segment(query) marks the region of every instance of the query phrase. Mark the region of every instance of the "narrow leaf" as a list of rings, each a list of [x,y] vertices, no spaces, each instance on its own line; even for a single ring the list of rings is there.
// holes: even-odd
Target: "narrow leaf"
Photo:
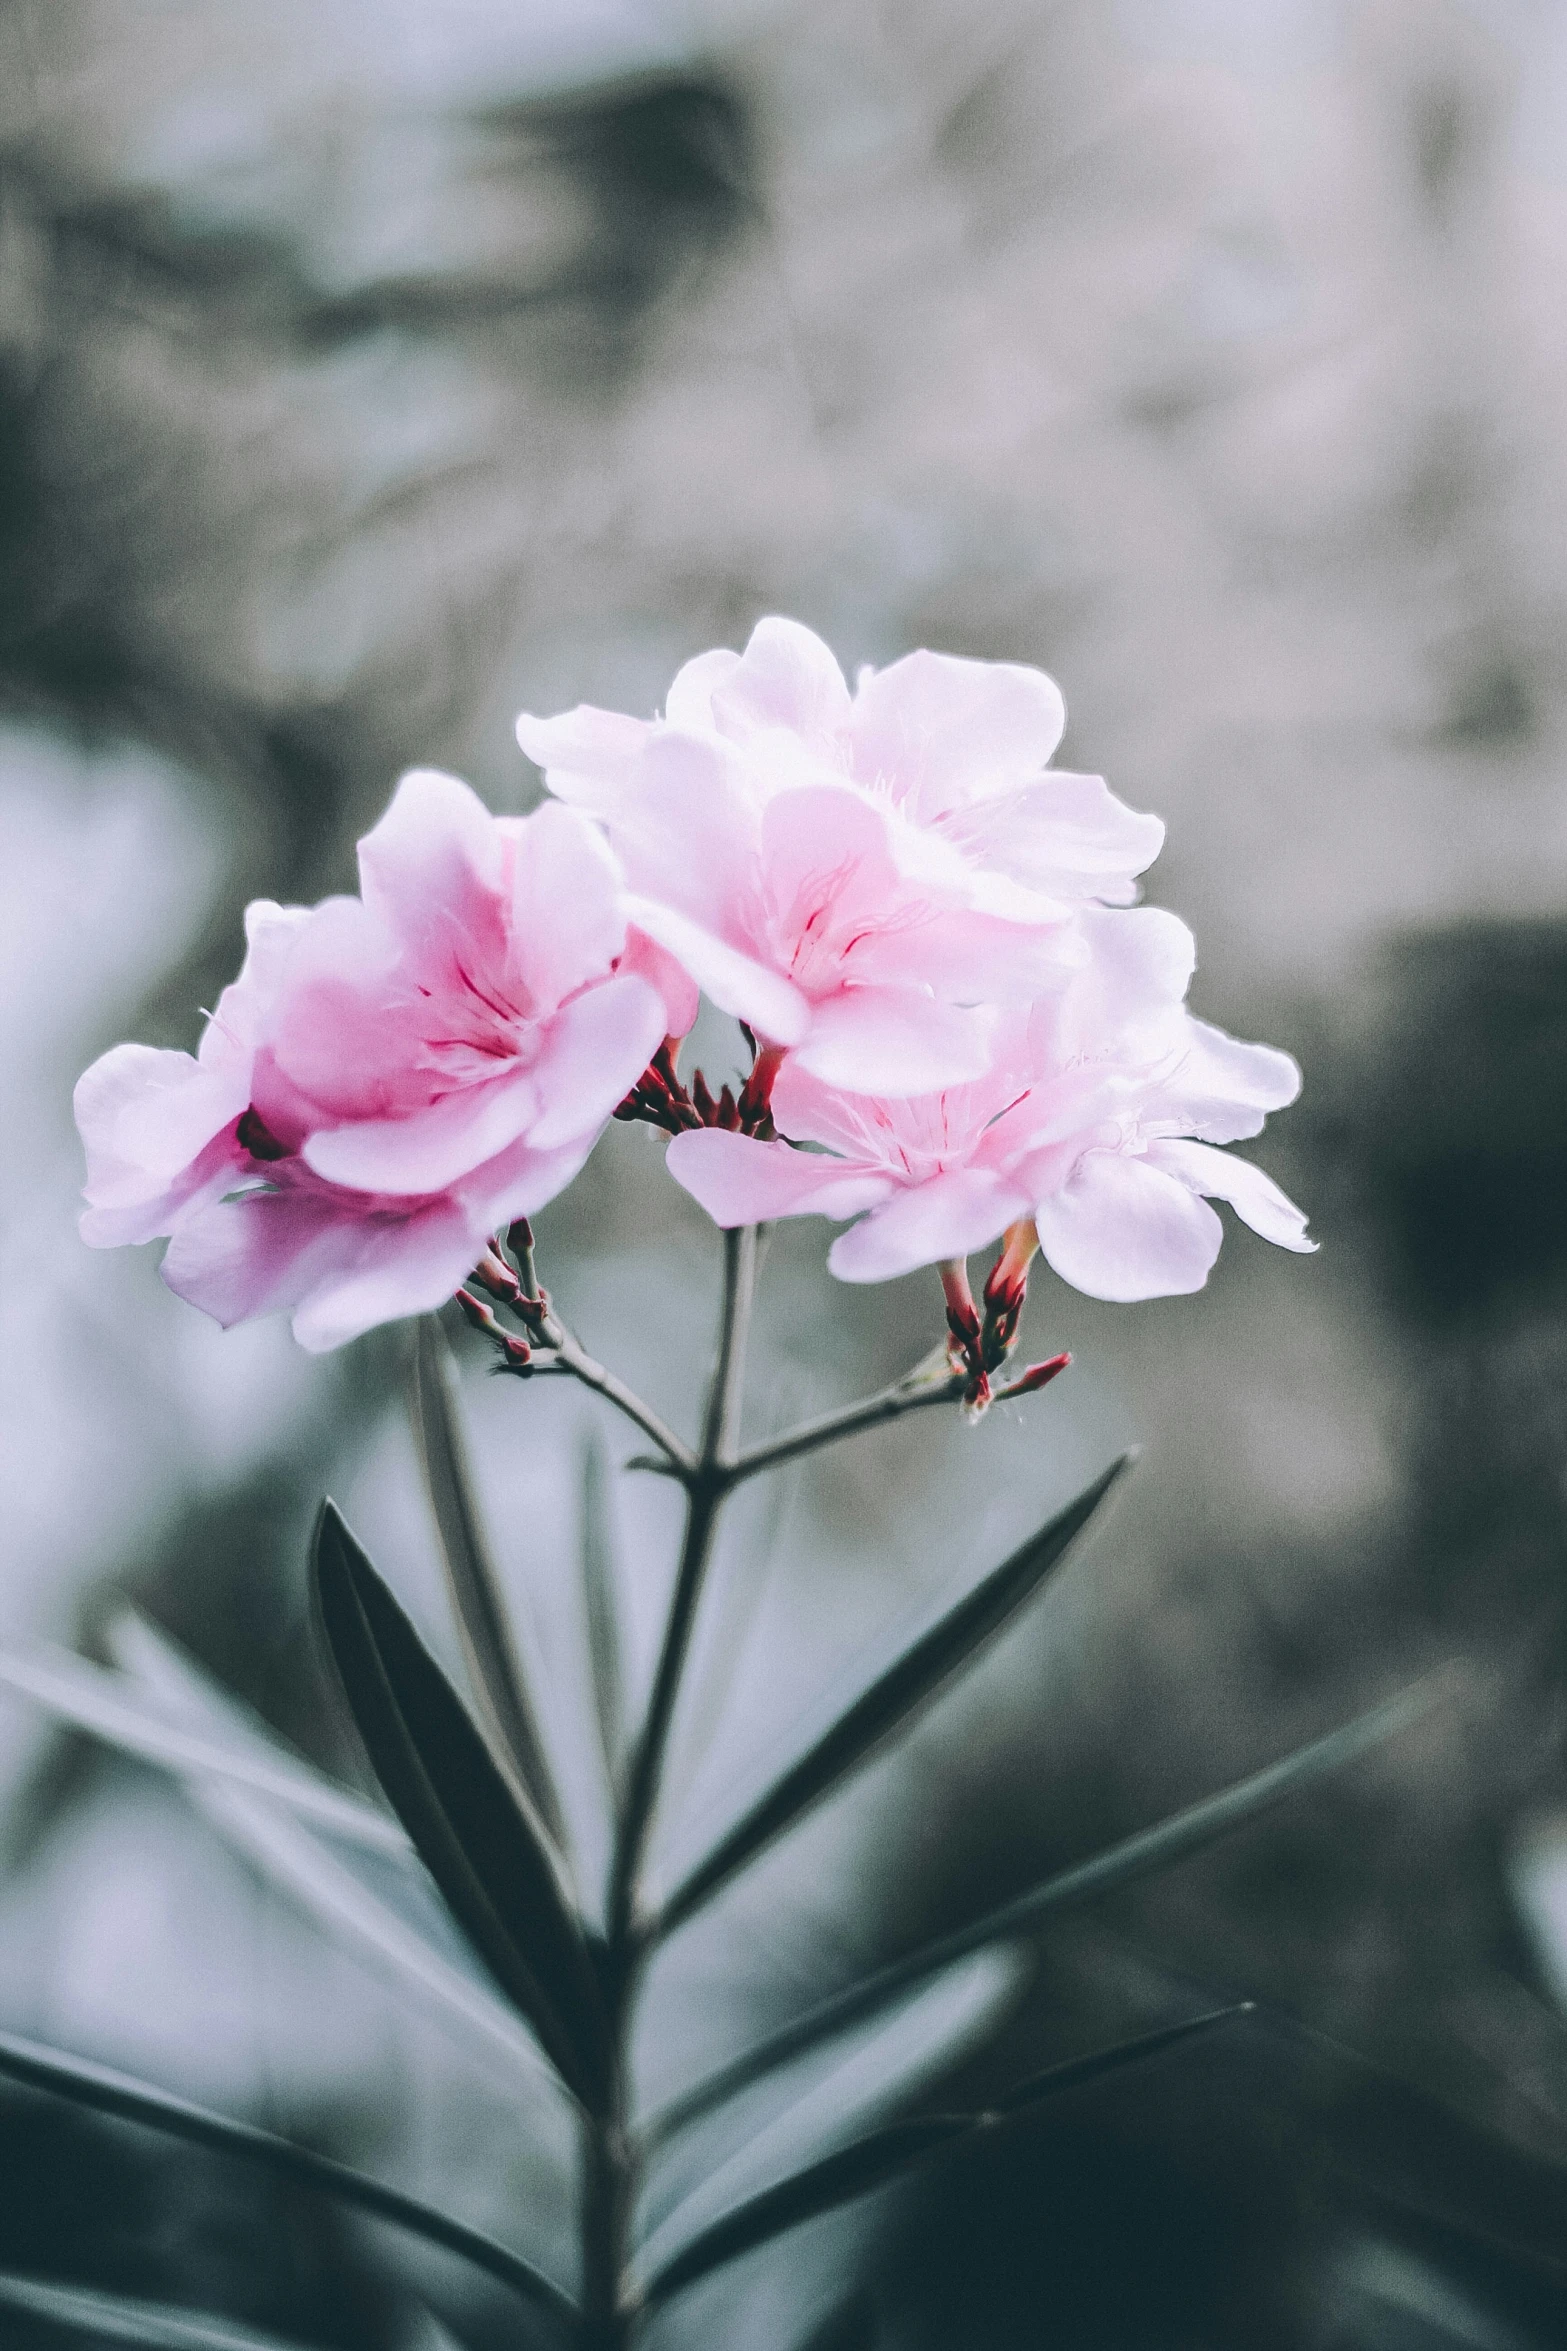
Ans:
[[[904,1993],[910,1985],[984,1945],[1030,1932],[1047,1918],[1184,1859],[1304,1788],[1355,1760],[1425,1715],[1453,1686],[1446,1669],[1254,1774],[1054,1876],[980,1919],[932,1941],[817,2005],[696,2085],[653,2117],[649,2128],[660,2136],[672,2133],[768,2072]]]
[[[749,2200],[700,2236],[651,2279],[642,2298],[646,2307],[655,2307],[676,2292],[783,2232],[872,2191],[909,2166],[970,2133],[974,2124],[968,2115],[941,2115],[885,2126]]]
[[[751,1860],[912,1720],[1008,1622],[1063,1557],[1133,1458],[1125,1454],[1048,1524],[923,1633],[852,1703],[826,1733],[758,1799],[672,1894],[658,1915],[658,1930],[666,1934],[714,1894]]]
[[[850,2300],[829,2314],[815,2329],[800,2351],[873,2351],[880,2334],[875,2305],[869,2294],[862,2290],[853,2295]]]
[[[1001,2096],[980,2121],[1024,2115],[1054,2096],[1151,2060],[1178,2045],[1255,2014],[1255,2003],[1242,2000],[1071,2060],[1063,2061],[1032,2075]]]
[[[1150,2060],[1181,2042],[1206,2033],[1250,2011],[1251,2003],[1241,2003],[1047,2069],[1014,2089],[993,2108],[979,2114],[941,2115],[893,2125],[869,2134],[745,2202],[699,2236],[654,2275],[644,2297],[650,2307],[744,2253],[806,2221],[868,2193],[938,2151],[1030,2113],[1050,2097]]]
[[[380,1852],[406,1853],[408,1841],[398,1824],[283,1749],[255,1737],[243,1740],[231,1733],[198,1731],[170,1717],[157,1702],[140,1696],[127,1678],[64,1650],[41,1648],[30,1653],[0,1652],[0,1680],[72,1725],[148,1763],[180,1774],[207,1773],[263,1792],[335,1834]]]
[[[532,2036],[471,1954],[395,1819],[364,1807],[368,1817],[394,1841],[392,1853],[407,1864],[394,1881],[400,1907],[394,1908],[355,1860],[343,1858],[339,1834],[329,1846],[267,1794],[214,1774],[195,1772],[181,1777],[187,1795],[212,1826],[248,1864],[280,1888],[297,1906],[398,1989],[434,2006],[437,2015],[489,2061],[504,2053],[535,2077],[553,2079]],[[111,1654],[140,1690],[198,1732],[248,1731],[248,1710],[207,1678],[173,1642],[134,1610],[123,1610],[105,1633]]]
[[[510,2005],[495,1996],[488,1984],[445,1957],[321,1843],[265,1799],[229,1785],[190,1785],[191,1797],[214,1828],[247,1863],[277,1885],[301,1909],[403,1995],[424,2006],[488,2063],[504,2057],[535,2078],[556,2079]]]
[[[425,2241],[454,2252],[534,2302],[565,2316],[572,2310],[567,2297],[530,2263],[490,2237],[371,2177],[253,2126],[215,2113],[104,2066],[7,2033],[0,2033],[0,2073],[95,2111],[104,2112],[289,2177],[345,2205],[372,2214]]]
[[[591,2105],[602,2088],[608,2056],[607,2027],[592,1959],[559,1877],[551,1842],[519,1792],[505,1779],[465,1707],[330,1501],[317,1522],[315,1565],[322,1619],[348,1701],[381,1784],[458,1921],[504,1990],[528,2018],[567,2085]]]
[[[474,1685],[504,1757],[512,1764],[542,1822],[559,1846],[565,1841],[558,1797],[530,1700],[503,1590],[486,1537],[464,1438],[455,1365],[445,1336],[435,1316],[423,1316],[417,1324],[411,1405],[414,1429],[458,1626]]]
[[[1025,1970],[1016,1952],[994,1949],[971,1956],[898,2006],[872,2029],[852,2037],[780,2109],[759,2122],[746,2106],[726,2121],[737,2144],[716,2169],[706,2169],[690,2192],[676,2197],[639,2248],[639,2268],[650,2274],[726,2212],[753,2193],[911,2105],[917,2093],[949,2069],[995,2020],[1000,2009],[1018,1990]],[[660,2166],[665,2181],[685,2151],[682,2147]]]
[[[594,1702],[607,1786],[613,1799],[619,1786],[624,1732],[624,1678],[621,1655],[613,1539],[609,1508],[608,1483],[603,1451],[595,1432],[590,1431],[583,1452],[580,1543],[583,1593]]]
[[[101,2342],[146,2347],[146,2351],[302,2351],[297,2343],[222,2316],[181,2309],[176,2306],[0,2271],[0,2305],[76,2334],[86,2334]]]

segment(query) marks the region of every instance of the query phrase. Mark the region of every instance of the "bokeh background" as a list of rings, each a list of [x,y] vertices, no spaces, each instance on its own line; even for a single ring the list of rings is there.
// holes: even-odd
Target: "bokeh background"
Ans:
[[[649,2008],[647,2078],[669,2084],[880,1956],[1236,1776],[1448,1658],[1455,1695],[1417,1730],[1210,1854],[1057,1930],[995,1996],[970,2088],[1222,1996],[1260,2001],[1250,2023],[970,2164],[794,2240],[668,2314],[659,2341],[789,2346],[1522,2350],[1567,2336],[1567,1786],[1562,1751],[1567,1410],[1567,11],[1546,0],[327,0],[0,0],[0,1200],[0,1640],[104,1647],[127,1601],[317,1761],[358,1772],[310,1631],[304,1536],[329,1485],[441,1648],[453,1648],[402,1406],[403,1334],[311,1362],[273,1325],[221,1334],[160,1290],[151,1252],[95,1257],[77,1242],[73,1076],[123,1035],[186,1046],[238,957],[242,904],[349,885],[353,845],[406,765],[452,766],[507,810],[540,791],[510,732],[518,706],[654,708],[679,660],[783,610],[818,627],[850,667],[924,645],[1051,668],[1072,714],[1065,756],[1170,823],[1149,894],[1195,923],[1202,1014],[1298,1052],[1308,1086],[1256,1153],[1311,1210],[1321,1255],[1288,1260],[1237,1231],[1205,1295],[1123,1310],[1039,1283],[1028,1338],[1078,1360],[1047,1397],[973,1431],[919,1421],[764,1483],[720,1554],[663,1835],[667,1859],[719,1822],[815,1712],[1132,1440],[1144,1455],[1111,1520],[967,1689],[671,1950]],[[0,1691],[0,2019],[302,2136],[447,2203],[569,2272],[563,2151],[527,2086],[386,1987],[173,1786]],[[0,2259],[247,2316],[306,2344],[400,2351],[525,2340],[497,2299],[277,2190],[17,2093],[0,2105]],[[669,1514],[583,1400],[486,1381],[465,1357],[479,1466],[591,1860],[595,1834],[576,1562],[585,1457],[602,1463],[626,1636],[643,1662],[668,1560]],[[541,1227],[546,1276],[593,1347],[687,1413],[713,1307],[715,1249],[645,1131],[620,1129]],[[934,1283],[835,1291],[817,1226],[791,1227],[768,1259],[752,1410],[758,1430],[892,1375],[935,1336]],[[11,2313],[6,2342],[59,2339]]]

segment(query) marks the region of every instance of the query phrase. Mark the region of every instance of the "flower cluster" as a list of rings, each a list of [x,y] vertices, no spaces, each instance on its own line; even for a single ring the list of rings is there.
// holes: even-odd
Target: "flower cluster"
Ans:
[[[78,1082],[75,1110],[89,1160],[84,1238],[97,1247],[172,1235],[161,1272],[170,1287],[226,1324],[285,1308],[306,1348],[329,1349],[381,1322],[442,1304],[459,1286],[498,1227],[535,1211],[569,1183],[674,1018],[691,1018],[690,989],[673,974],[672,1005],[660,991],[661,961],[629,952],[619,876],[598,829],[566,808],[549,804],[524,820],[494,819],[457,779],[422,770],[405,777],[386,815],[359,847],[361,896],[329,899],[308,912],[260,902],[248,909],[246,964],[209,1019],[197,1056],[125,1043],[105,1054]]]
[[[1174,916],[1133,903],[1163,827],[1121,805],[1101,781],[1050,767],[1065,721],[1059,691],[1040,671],[918,652],[848,687],[830,651],[802,626],[763,621],[744,652],[713,651],[681,669],[658,720],[585,708],[517,725],[554,798],[526,820],[494,819],[454,778],[411,774],[360,851],[361,895],[305,910],[252,907],[246,968],[220,1001],[196,1057],[120,1045],[81,1080],[76,1107],[90,1162],[85,1236],[98,1246],[170,1234],[164,1279],[225,1322],[285,1306],[304,1345],[321,1348],[451,1295],[497,1233],[563,1188],[615,1111],[666,1127],[671,1172],[723,1227],[810,1213],[853,1222],[832,1246],[832,1270],[854,1282],[941,1264],[953,1332],[980,1389],[1011,1344],[1033,1250],[1088,1294],[1123,1301],[1200,1288],[1219,1249],[1218,1197],[1270,1241],[1307,1249],[1302,1216],[1261,1171],[1215,1147],[1254,1135],[1300,1083],[1287,1055],[1227,1038],[1186,1010],[1194,944]],[[676,1057],[701,992],[745,1025],[755,1060],[740,1094],[681,1082]],[[967,1253],[1004,1237],[981,1327],[962,1272]]]

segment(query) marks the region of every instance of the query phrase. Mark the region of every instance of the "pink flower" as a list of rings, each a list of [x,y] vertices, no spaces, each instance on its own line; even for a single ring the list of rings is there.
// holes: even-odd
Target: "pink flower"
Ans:
[[[607,1119],[665,1034],[671,1012],[653,979],[622,966],[627,942],[618,871],[600,834],[572,811],[551,805],[524,819],[497,819],[456,779],[421,770],[405,778],[385,816],[360,846],[361,898],[331,898],[310,912],[259,903],[248,909],[246,965],[209,1020],[196,1057],[127,1043],[105,1054],[79,1081],[75,1109],[89,1159],[84,1238],[97,1247],[172,1235],[161,1271],[169,1286],[226,1324],[289,1307],[302,1345],[324,1350],[388,1319],[433,1307],[454,1292],[498,1226],[544,1206],[578,1171]]]
[[[1127,1301],[1200,1289],[1218,1253],[1223,1229],[1207,1199],[1227,1199],[1254,1230],[1289,1250],[1310,1250],[1303,1216],[1261,1170],[1213,1146],[1259,1133],[1267,1111],[1285,1106],[1298,1092],[1299,1070],[1287,1054],[1237,1041],[1193,1018],[1181,1002],[1193,962],[1190,935],[1173,915],[1146,910],[1081,915],[1090,960],[1066,992],[1012,1019],[993,1069],[978,1081],[911,1099],[858,1097],[833,1090],[790,1056],[771,1098],[776,1126],[808,1150],[719,1131],[681,1133],[669,1146],[669,1169],[722,1227],[809,1213],[862,1218],[834,1242],[828,1263],[846,1281],[876,1281],[980,1249],[1013,1224],[1033,1219],[1046,1260],[1072,1285],[1097,1298]]]
[[[798,623],[770,618],[757,626],[743,655],[719,649],[687,663],[674,680],[662,720],[645,721],[584,706],[555,719],[519,718],[518,739],[558,795],[602,820],[627,872],[632,920],[674,955],[710,997],[827,1084],[893,1096],[977,1077],[989,1063],[997,1006],[1022,1005],[1064,982],[1080,952],[1071,914],[1084,903],[1126,904],[1163,839],[1160,822],[1125,809],[1099,780],[1048,769],[1065,721],[1059,690],[1041,671],[917,652],[879,672],[863,670],[853,697],[829,649]]]

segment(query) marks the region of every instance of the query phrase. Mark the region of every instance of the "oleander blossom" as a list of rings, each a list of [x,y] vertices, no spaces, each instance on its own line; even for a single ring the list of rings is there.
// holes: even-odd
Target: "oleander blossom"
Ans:
[[[626,872],[631,920],[672,954],[714,1002],[823,1083],[892,1097],[977,1078],[991,1062],[999,1009],[1026,1005],[1066,984],[1083,951],[1074,915],[1083,906],[1128,904],[1163,840],[1160,821],[1125,808],[1099,779],[1049,768],[1065,722],[1057,685],[1035,668],[916,652],[879,672],[864,668],[852,695],[830,650],[803,625],[774,617],[758,624],[743,654],[718,649],[687,663],[674,679],[662,718],[648,721],[583,705],[556,718],[519,717],[518,739],[557,795],[602,822]]]
[[[840,1279],[867,1283],[966,1255],[1031,1219],[1045,1258],[1068,1283],[1096,1298],[1130,1301],[1201,1289],[1218,1254],[1223,1230],[1209,1200],[1226,1199],[1253,1230],[1288,1250],[1310,1251],[1303,1215],[1261,1169],[1216,1147],[1259,1134],[1266,1115],[1295,1099],[1301,1075],[1288,1054],[1233,1039],[1192,1016],[1182,1001],[1194,961],[1190,932],[1172,915],[1151,909],[1080,916],[1089,959],[1066,992],[1007,1019],[992,1069],[979,1080],[908,1099],[843,1094],[789,1056],[775,1082],[771,1110],[782,1140],[760,1141],[720,1130],[679,1134],[668,1148],[669,1170],[722,1227],[805,1214],[860,1219],[834,1241],[828,1263]]]
[[[82,1237],[99,1248],[171,1236],[161,1271],[169,1287],[225,1324],[292,1309],[294,1334],[310,1350],[331,1348],[379,1323],[436,1306],[455,1291],[500,1225],[541,1208],[577,1173],[615,1106],[669,1028],[690,1015],[689,986],[647,943],[628,945],[619,873],[599,830],[567,808],[550,804],[524,819],[497,819],[454,777],[416,770],[359,849],[361,895],[294,910],[259,901],[246,911],[246,963],[208,1021],[196,1056],[124,1043],[104,1055],[77,1084],[75,1108],[89,1163]]]

